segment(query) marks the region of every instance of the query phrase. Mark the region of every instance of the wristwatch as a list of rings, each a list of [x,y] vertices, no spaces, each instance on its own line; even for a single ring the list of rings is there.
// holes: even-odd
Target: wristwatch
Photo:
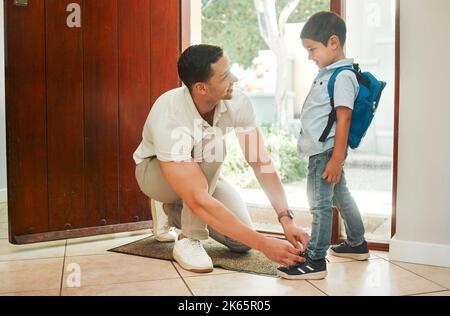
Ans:
[[[287,209],[287,210],[282,212],[278,214],[278,220],[281,224],[281,219],[286,216],[290,218],[291,220],[294,219],[294,213],[291,209]]]

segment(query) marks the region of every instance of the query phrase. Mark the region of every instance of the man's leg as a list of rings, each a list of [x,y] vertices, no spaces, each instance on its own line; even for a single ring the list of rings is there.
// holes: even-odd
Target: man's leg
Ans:
[[[138,184],[142,192],[150,198],[163,203],[174,203],[179,200],[179,197],[167,182],[162,174],[160,169],[158,160],[155,158],[150,158],[137,165],[135,173]]]
[[[246,206],[240,195],[232,185],[228,183],[224,178],[220,178],[218,182],[215,190],[212,196],[223,204],[230,210],[231,210],[238,219],[247,226],[254,229],[254,227],[249,214]],[[251,248],[224,235],[221,233],[210,227],[209,228],[209,233],[211,237],[220,243],[228,247],[231,251],[241,253],[249,251]]]
[[[141,190],[150,198],[166,204],[169,211],[169,221],[173,223],[177,228],[182,229],[183,236],[198,240],[207,240],[209,235],[207,225],[192,213],[191,209],[184,203],[181,213],[179,211],[180,199],[167,182],[161,172],[158,161],[155,157],[154,159],[149,159],[143,162],[136,167],[136,177]],[[199,165],[208,183],[209,192],[212,195],[216,188],[222,164],[221,162],[216,162],[208,163],[204,162]]]
[[[182,212],[172,212],[173,208],[173,204],[179,201],[179,197],[175,193],[168,184],[162,175],[158,161],[154,159],[150,161],[143,162],[144,166],[138,165],[136,172],[136,176],[142,191],[151,198],[167,204],[170,210],[169,214],[169,218],[177,215],[182,218],[169,220],[174,223],[180,222],[182,225],[176,225],[182,228],[182,234],[175,241],[173,252],[173,256],[180,266],[186,270],[200,273],[213,271],[213,262],[204,249],[200,241],[208,238],[208,232],[206,224],[197,217],[184,202]],[[209,192],[214,192],[222,163],[219,162],[215,163],[198,163],[208,183]]]
[[[239,194],[232,185],[222,178],[220,178],[217,184],[216,189],[213,194],[213,197],[222,203],[235,214],[241,222],[254,230],[254,226],[252,222],[246,206]],[[251,248],[222,234],[211,227],[208,226],[209,236],[220,243],[228,247],[233,252],[241,253],[249,251]],[[183,204],[182,201],[164,205],[169,212],[169,224],[178,228],[181,228],[181,216],[183,208]]]
[[[183,208],[181,214],[181,226],[183,235],[189,238],[197,240],[208,240],[209,234],[206,223],[205,223],[198,217],[194,215],[192,211],[187,204],[183,202]],[[213,162],[209,163],[203,162],[198,164],[203,173],[207,181],[208,185],[208,190],[211,195],[215,191],[220,173],[221,169],[222,163],[218,162]]]
[[[181,222],[182,233],[179,238],[175,243],[173,252],[173,256],[180,266],[184,269],[192,272],[205,273],[213,271],[213,264],[211,259],[202,246],[201,241],[208,239],[209,233],[206,224],[198,217],[194,214],[187,204],[183,202],[183,206],[181,212],[170,212],[168,216],[172,218],[178,216],[180,219],[171,219],[175,224]],[[199,166],[203,173],[207,181],[210,194],[216,189],[217,181],[220,171],[222,163],[216,163],[199,163]],[[170,205],[170,211],[175,210],[174,205]]]
[[[136,167],[136,179],[142,191],[150,198],[149,205],[152,215],[153,225],[152,229],[156,240],[160,242],[172,242],[176,240],[177,236],[176,231],[169,226],[168,217],[164,211],[162,202],[171,203],[179,199],[177,195],[168,184],[165,180],[160,170],[158,160],[154,158],[152,159],[147,159]]]

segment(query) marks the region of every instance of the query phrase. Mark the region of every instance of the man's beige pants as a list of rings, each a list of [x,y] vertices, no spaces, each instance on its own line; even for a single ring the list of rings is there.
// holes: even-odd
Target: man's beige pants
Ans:
[[[191,209],[181,200],[167,182],[163,176],[158,161],[156,158],[149,158],[136,166],[136,175],[137,181],[142,192],[152,199],[169,205],[169,224],[182,230],[183,234],[187,237],[198,240],[206,240],[209,236],[230,249],[235,252],[245,252],[249,250],[249,247],[222,234],[207,225],[192,213]],[[201,162],[199,165],[208,183],[209,193],[216,199],[226,206],[244,224],[253,229],[253,225],[246,206],[239,194],[230,184],[220,177],[222,162]],[[185,185],[189,185],[188,178]]]

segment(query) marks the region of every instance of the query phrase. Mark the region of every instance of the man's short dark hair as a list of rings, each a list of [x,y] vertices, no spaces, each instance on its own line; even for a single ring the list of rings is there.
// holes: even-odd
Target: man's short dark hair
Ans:
[[[310,18],[305,25],[301,33],[301,39],[309,39],[317,42],[321,42],[324,46],[328,46],[328,42],[332,35],[336,35],[340,40],[341,47],[345,46],[347,30],[345,22],[341,17],[336,14],[332,12],[326,11],[321,12],[317,13]]]
[[[194,84],[200,82],[205,82],[209,80],[213,74],[212,73],[211,64],[217,63],[217,61],[224,56],[223,49],[217,46],[203,44],[199,45],[195,45],[190,47],[183,52],[178,61],[178,74],[183,83],[191,90]]]

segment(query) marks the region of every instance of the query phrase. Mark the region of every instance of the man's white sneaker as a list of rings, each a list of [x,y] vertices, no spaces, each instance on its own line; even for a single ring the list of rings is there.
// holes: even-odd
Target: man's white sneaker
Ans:
[[[168,223],[168,218],[163,209],[163,203],[159,202],[160,201],[151,200],[151,205],[150,205],[152,217],[153,224],[153,228],[152,228],[155,239],[160,242],[173,242],[177,240],[177,233],[175,229],[170,227]]]
[[[213,271],[213,264],[211,259],[204,249],[200,241],[188,238],[183,238],[185,239],[175,241],[175,245],[173,251],[173,257],[182,268],[188,271],[199,273],[208,273]]]

